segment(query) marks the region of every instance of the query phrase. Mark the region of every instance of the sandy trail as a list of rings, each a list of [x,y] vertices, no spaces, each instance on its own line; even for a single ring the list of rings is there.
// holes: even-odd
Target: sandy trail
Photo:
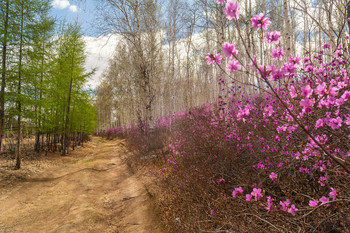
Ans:
[[[141,178],[130,173],[127,166],[122,159],[125,150],[122,141],[105,141],[95,136],[85,147],[79,149],[79,155],[70,154],[71,159],[59,165],[53,169],[48,169],[41,174],[24,180],[13,185],[0,188],[0,232],[58,232],[161,232],[154,220],[156,215],[152,212],[151,201]]]

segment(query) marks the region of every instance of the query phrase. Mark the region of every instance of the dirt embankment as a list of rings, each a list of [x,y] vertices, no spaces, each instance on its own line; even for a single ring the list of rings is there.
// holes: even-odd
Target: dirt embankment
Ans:
[[[47,158],[47,162],[36,163],[35,167],[41,167],[33,172],[28,170],[29,164],[33,167],[33,163],[24,163],[22,172],[27,171],[22,174],[7,170],[7,174],[0,177],[0,232],[12,233],[17,232],[105,232],[162,232],[156,220],[156,215],[153,210],[152,202],[148,194],[145,185],[147,177],[131,173],[123,160],[126,149],[121,140],[107,141],[94,137],[84,148],[80,148],[66,157]],[[13,181],[7,182],[11,177],[16,177]],[[1,163],[0,170],[4,175],[5,169],[1,170]]]

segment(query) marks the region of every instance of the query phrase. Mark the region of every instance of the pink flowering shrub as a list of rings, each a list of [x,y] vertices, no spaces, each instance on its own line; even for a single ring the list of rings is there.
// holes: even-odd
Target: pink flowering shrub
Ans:
[[[105,130],[101,132],[101,136],[103,136],[107,138],[108,139],[112,139],[117,137],[122,138],[126,135],[123,134],[126,132],[124,132],[122,127],[118,127],[114,128],[110,128]]]
[[[169,146],[171,154],[167,160],[167,165],[159,171],[158,175],[167,191],[162,203],[166,223],[176,232],[220,231],[243,232],[323,232],[348,229],[350,225],[350,106],[349,72],[347,51],[349,42],[337,45],[333,51],[327,42],[318,53],[313,54],[307,53],[301,58],[295,55],[287,57],[279,44],[280,32],[266,32],[271,22],[264,12],[253,17],[251,26],[267,37],[262,39],[269,46],[272,59],[285,62],[279,65],[257,61],[255,57],[247,51],[243,51],[251,60],[250,67],[244,67],[237,56],[239,52],[231,42],[224,42],[222,51],[227,61],[218,52],[207,56],[207,64],[220,66],[221,70],[229,70],[225,77],[219,80],[223,88],[219,103],[208,110],[197,111],[178,123],[172,135],[172,141]],[[245,93],[236,79],[229,75],[241,70],[253,73],[264,83],[263,91],[254,95]],[[226,4],[225,13],[228,20],[237,20],[239,16],[239,5],[232,2]],[[172,222],[174,218],[180,218],[182,225]],[[217,3],[224,4],[223,0]]]
[[[327,218],[328,213],[338,214],[338,220],[342,218],[342,210],[350,211],[347,207],[349,202],[349,189],[348,175],[341,167],[317,152],[307,134],[294,124],[287,125],[288,121],[282,126],[274,120],[284,116],[283,106],[274,98],[266,94],[251,96],[246,96],[243,91],[233,92],[242,89],[232,84],[226,93],[227,97],[223,96],[218,105],[212,107],[191,112],[187,119],[175,123],[172,134],[172,141],[169,146],[171,154],[167,159],[167,164],[158,173],[167,193],[166,198],[163,202],[164,213],[170,214],[165,219],[173,219],[180,216],[185,223],[181,227],[170,225],[177,231],[197,231],[201,229],[213,230],[224,222],[227,230],[239,229],[245,232],[254,229],[258,229],[262,232],[274,232],[275,228],[263,221],[258,221],[257,217],[268,221],[279,229],[290,229],[295,225],[306,231],[316,228],[319,222]],[[330,143],[339,145],[339,150],[349,151],[347,143],[338,143],[334,134]],[[310,224],[305,230],[297,218],[307,215],[302,219]],[[328,221],[324,225],[320,225],[318,229],[326,229],[336,222]],[[323,205],[310,205],[310,201],[319,200]],[[308,120],[311,125],[318,121],[309,116]],[[327,204],[327,198],[336,202]],[[190,221],[194,217],[198,222]],[[213,209],[214,215],[209,214]],[[318,114],[325,114],[321,110]],[[247,225],[255,228],[243,227]],[[178,211],[174,211],[175,206]]]
[[[335,230],[345,231],[350,228],[350,85],[349,72],[348,39],[342,37],[343,44],[331,45],[326,42],[318,52],[313,54],[307,53],[300,57],[294,54],[287,57],[280,43],[281,33],[277,31],[268,32],[271,22],[264,12],[254,16],[251,20],[251,27],[256,29],[267,48],[266,54],[272,58],[261,61],[247,51],[238,51],[237,46],[229,41],[223,43],[222,50],[207,54],[206,59],[208,65],[217,66],[226,74],[220,80],[222,91],[219,102],[210,104],[171,116],[160,118],[154,128],[157,138],[149,134],[142,134],[140,129],[131,127],[124,131],[127,138],[144,153],[148,153],[151,142],[158,142],[162,146],[167,145],[169,153],[165,156],[160,168],[152,173],[158,178],[158,183],[162,191],[158,201],[162,219],[169,232],[328,232]],[[259,86],[260,91],[253,94],[246,92],[241,83],[232,76],[237,72],[249,73],[255,75],[263,85]],[[224,11],[227,19],[236,22],[240,17],[239,3],[216,0],[216,4],[225,4]],[[242,53],[250,59],[249,67],[241,63]],[[244,48],[246,47],[237,22],[238,33]],[[257,83],[250,83],[255,88]],[[272,59],[272,63],[266,62]]]
[[[167,144],[169,140],[172,122],[181,120],[187,117],[188,113],[186,112],[179,112],[170,116],[168,115],[160,117],[152,127],[145,127],[146,123],[141,121],[138,125],[132,124],[128,126],[112,128],[107,129],[98,134],[98,135],[106,138],[107,139],[124,138],[128,144],[128,146],[133,152],[134,158],[130,159],[135,161],[134,162],[142,157],[146,157],[149,156],[154,157],[158,157],[163,155],[168,152]]]

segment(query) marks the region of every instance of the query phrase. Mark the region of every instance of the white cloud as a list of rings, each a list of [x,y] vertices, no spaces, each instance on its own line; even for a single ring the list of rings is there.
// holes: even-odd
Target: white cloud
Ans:
[[[70,6],[70,4],[68,0],[54,0],[51,5],[55,8],[60,9],[64,9]]]
[[[71,5],[69,1],[70,0],[52,0],[54,1],[50,4],[55,8],[60,9],[64,9],[68,7],[69,7],[69,10],[74,13],[78,12],[79,8],[75,5]]]
[[[117,35],[107,35],[109,36],[91,37],[85,36],[84,39],[86,43],[85,49],[87,57],[85,65],[86,71],[90,71],[96,67],[96,72],[91,78],[88,85],[95,88],[99,85],[101,76],[102,76],[103,72],[107,69],[109,64],[109,60],[113,57],[115,49],[118,43],[122,39]]]
[[[78,12],[78,7],[75,5],[71,5],[69,8],[70,11],[76,13],[74,12]]]

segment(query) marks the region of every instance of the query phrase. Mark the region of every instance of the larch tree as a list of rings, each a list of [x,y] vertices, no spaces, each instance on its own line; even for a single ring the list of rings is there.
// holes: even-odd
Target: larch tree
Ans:
[[[15,101],[16,105],[15,114],[17,117],[17,135],[16,158],[16,162],[15,169],[19,169],[21,166],[21,151],[22,129],[22,122],[23,108],[28,102],[29,97],[23,93],[22,86],[26,86],[29,80],[31,70],[28,64],[28,54],[29,48],[32,44],[34,37],[32,27],[37,24],[36,17],[36,13],[39,8],[44,4],[48,4],[48,1],[20,0],[14,1],[14,9],[16,13],[14,15],[16,34],[15,34],[13,43],[15,47],[15,58],[13,62],[13,66],[12,75],[13,76],[11,89],[14,96]]]
[[[55,69],[56,77],[55,84],[51,87],[56,89],[56,95],[60,99],[56,102],[55,111],[55,117],[58,122],[61,122],[61,126],[57,125],[56,128],[61,128],[62,136],[62,155],[67,154],[70,143],[69,137],[70,137],[71,130],[69,126],[71,119],[72,111],[71,107],[72,103],[80,91],[87,79],[93,73],[86,73],[84,67],[86,56],[84,50],[85,45],[82,36],[80,27],[76,24],[69,24],[64,30],[62,35],[58,39],[59,46],[58,47],[58,54],[55,61],[56,65]]]
[[[55,21],[47,15],[51,7],[49,4],[42,4],[37,11],[37,23],[32,26],[33,34],[33,43],[29,51],[29,61],[28,61],[31,71],[30,85],[31,87],[28,93],[32,98],[32,104],[34,107],[31,113],[31,118],[34,119],[36,137],[35,138],[35,151],[39,154],[43,146],[42,140],[40,140],[44,131],[43,124],[43,111],[47,100],[43,98],[45,92],[46,92],[51,73],[51,68],[53,64],[54,51],[53,46],[53,40]]]

